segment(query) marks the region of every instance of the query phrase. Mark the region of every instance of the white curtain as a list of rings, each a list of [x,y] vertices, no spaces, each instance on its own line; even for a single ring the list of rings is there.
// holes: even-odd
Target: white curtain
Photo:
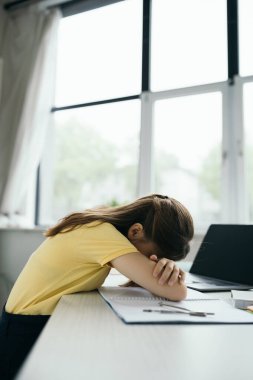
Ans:
[[[2,94],[0,108],[0,226],[15,226],[22,225],[25,216],[24,201],[31,182],[35,175],[44,145],[47,128],[49,124],[50,112],[53,103],[56,54],[57,31],[61,15],[59,9],[43,10],[36,6],[32,6],[8,13],[2,51],[3,67]]]

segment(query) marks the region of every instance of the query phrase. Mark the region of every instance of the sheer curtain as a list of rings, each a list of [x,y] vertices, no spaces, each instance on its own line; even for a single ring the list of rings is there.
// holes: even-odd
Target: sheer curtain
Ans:
[[[8,13],[2,49],[3,67],[2,94],[0,108],[0,226],[22,226],[25,222],[25,211],[24,202],[29,187],[37,169],[44,143],[50,116],[50,111],[53,102],[57,31],[61,15],[58,9],[45,10],[36,5]]]

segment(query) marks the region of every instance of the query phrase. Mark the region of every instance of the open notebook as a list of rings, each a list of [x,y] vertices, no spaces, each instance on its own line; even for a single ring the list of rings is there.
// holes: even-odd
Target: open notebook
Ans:
[[[121,319],[126,323],[130,323],[134,324],[141,323],[195,323],[199,324],[226,323],[253,323],[253,314],[248,312],[236,309],[227,302],[215,298],[210,295],[204,294],[194,290],[189,289],[187,299],[183,301],[177,302],[170,301],[164,298],[157,297],[143,288],[135,287],[100,287],[99,293]]]

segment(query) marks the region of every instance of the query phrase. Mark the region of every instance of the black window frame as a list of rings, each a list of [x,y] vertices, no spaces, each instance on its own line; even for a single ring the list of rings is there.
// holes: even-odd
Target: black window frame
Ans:
[[[140,99],[144,92],[150,91],[150,56],[151,38],[152,0],[143,0],[142,31],[142,54],[141,93],[125,97],[114,98],[91,102],[76,104],[60,107],[52,107],[51,111],[52,113],[69,109],[87,107],[129,100]],[[238,0],[227,0],[227,42],[228,59],[227,63],[228,69],[228,80],[230,85],[234,85],[234,77],[238,75],[239,71],[239,57],[238,34]],[[63,17],[67,17],[76,14],[80,13],[126,0],[77,0],[73,1],[68,1],[60,5]],[[38,168],[36,185],[35,206],[35,213],[34,222],[36,226],[40,225],[40,185],[41,179],[40,166]],[[20,0],[21,2],[26,0]]]

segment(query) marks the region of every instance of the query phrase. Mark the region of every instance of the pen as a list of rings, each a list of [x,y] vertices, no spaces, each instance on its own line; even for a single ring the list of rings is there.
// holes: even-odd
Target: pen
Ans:
[[[194,311],[188,311],[170,310],[164,310],[148,309],[144,309],[141,311],[146,312],[156,312],[162,314],[186,314],[192,316],[196,316],[205,317],[209,315],[214,315],[214,313],[210,313]]]
[[[209,312],[202,312],[194,311],[184,307],[170,304],[168,303],[163,302],[159,302],[159,306],[163,306],[173,308],[180,310],[181,310],[191,313],[203,313],[207,315],[215,315],[215,313]]]

